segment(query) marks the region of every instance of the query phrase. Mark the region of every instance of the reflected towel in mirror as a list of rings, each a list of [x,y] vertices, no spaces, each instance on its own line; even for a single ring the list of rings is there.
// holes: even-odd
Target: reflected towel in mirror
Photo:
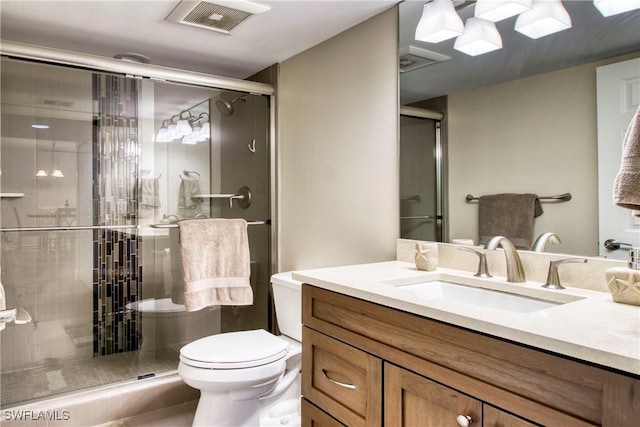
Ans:
[[[540,216],[543,212],[538,196],[530,193],[519,194],[513,193],[504,193],[484,196],[479,197],[479,244],[484,245],[492,236],[503,236],[509,238],[518,249],[530,249],[532,241],[534,218]]]
[[[634,116],[628,128],[624,141],[623,153],[620,168],[614,182],[613,194],[614,204],[621,207],[633,210],[636,217],[640,217],[640,113],[640,106]]]
[[[195,209],[197,205],[203,202],[203,198],[194,196],[202,193],[199,182],[199,178],[187,177],[181,177],[181,181],[179,189],[178,202],[178,208],[183,209]]]

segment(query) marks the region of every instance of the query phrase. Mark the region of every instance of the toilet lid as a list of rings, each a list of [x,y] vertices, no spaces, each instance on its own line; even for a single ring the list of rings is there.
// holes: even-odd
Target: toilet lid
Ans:
[[[276,361],[284,357],[287,353],[288,343],[264,330],[251,330],[214,335],[197,340],[181,348],[180,353],[180,360],[190,366],[212,369],[235,369],[255,367]]]

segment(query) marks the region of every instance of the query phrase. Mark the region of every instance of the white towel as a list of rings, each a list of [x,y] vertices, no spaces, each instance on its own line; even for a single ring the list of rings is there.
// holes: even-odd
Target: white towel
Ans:
[[[203,198],[194,196],[201,193],[200,185],[198,178],[185,177],[181,177],[181,182],[179,190],[178,204],[178,208],[185,209],[195,209],[197,205],[203,202]]]
[[[155,177],[151,178],[140,178],[140,204],[146,206],[157,207],[161,206],[159,195],[159,178]]]
[[[629,126],[625,136],[622,160],[619,171],[614,182],[613,194],[614,204],[621,207],[634,210],[634,215],[640,217],[640,113],[640,106],[634,116]]]
[[[250,257],[247,228],[247,222],[243,219],[215,219],[182,220],[178,223],[184,282],[185,287],[184,302],[187,311],[194,311],[212,305],[251,305],[253,301],[253,294],[250,282]]]

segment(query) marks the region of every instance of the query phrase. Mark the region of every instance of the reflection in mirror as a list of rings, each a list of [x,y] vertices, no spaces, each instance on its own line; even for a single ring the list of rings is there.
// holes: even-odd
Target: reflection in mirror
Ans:
[[[517,15],[495,23],[503,42],[503,48],[482,55],[471,56],[454,49],[455,39],[434,43],[415,41],[415,30],[425,2],[401,2],[400,7],[400,52],[414,55],[401,60],[400,89],[401,104],[443,112],[444,181],[445,217],[444,240],[471,239],[478,243],[478,204],[466,202],[466,194],[477,196],[502,193],[532,193],[540,195],[572,194],[572,200],[562,203],[543,203],[544,214],[535,219],[532,239],[546,232],[556,233],[562,243],[545,246],[545,251],[562,253],[614,257],[617,252],[604,249],[599,234],[599,212],[598,187],[605,193],[603,200],[612,200],[613,176],[609,184],[598,184],[598,144],[600,139],[597,101],[604,89],[597,87],[596,74],[599,67],[640,58],[640,34],[636,26],[640,19],[640,9],[605,17],[589,1],[563,1],[563,5],[571,18],[572,28],[536,39],[530,38],[514,30]],[[475,1],[458,2],[456,11],[463,21],[474,15]],[[629,108],[637,107],[640,85],[629,84],[628,89]],[[640,245],[637,228],[629,214],[625,221],[636,230],[632,237],[617,237],[618,240]],[[624,129],[617,125],[613,137],[620,151]],[[624,259],[627,251],[619,251]]]

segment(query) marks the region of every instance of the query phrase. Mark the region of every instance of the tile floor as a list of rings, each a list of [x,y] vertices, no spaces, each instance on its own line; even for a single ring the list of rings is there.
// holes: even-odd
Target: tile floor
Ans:
[[[141,375],[166,372],[177,369],[179,357],[179,345],[155,349],[153,353],[138,351],[115,354],[65,363],[52,364],[39,367],[2,373],[0,377],[0,406],[4,408],[17,403],[26,403],[32,400],[56,394],[61,394],[138,378]]]

